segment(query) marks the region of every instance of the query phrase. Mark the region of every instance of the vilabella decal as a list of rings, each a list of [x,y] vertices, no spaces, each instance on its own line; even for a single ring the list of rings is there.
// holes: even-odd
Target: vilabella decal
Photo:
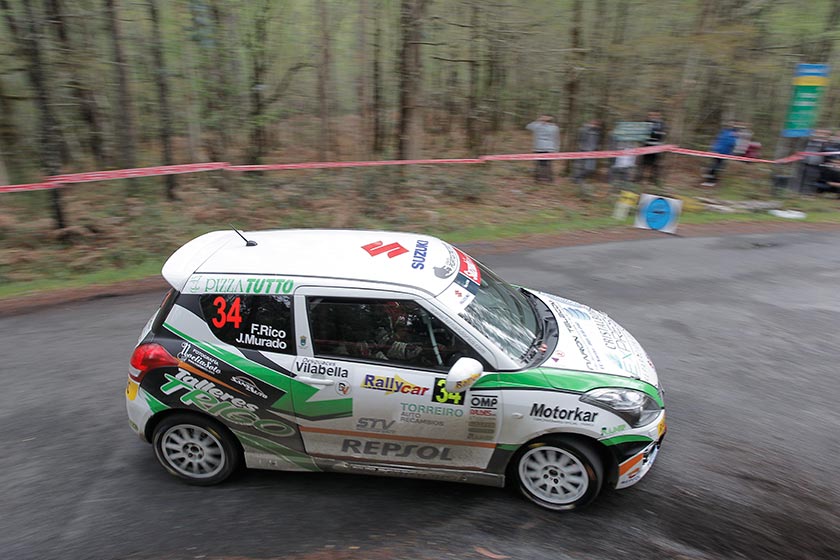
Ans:
[[[312,358],[304,357],[294,361],[294,371],[297,373],[304,373],[310,375],[317,375],[329,377],[348,378],[349,372],[347,369],[334,362]]]
[[[366,374],[362,384],[362,388],[377,390],[390,394],[396,393],[417,395],[424,396],[429,389],[426,387],[422,387],[408,382],[402,379],[398,376],[390,377]]]

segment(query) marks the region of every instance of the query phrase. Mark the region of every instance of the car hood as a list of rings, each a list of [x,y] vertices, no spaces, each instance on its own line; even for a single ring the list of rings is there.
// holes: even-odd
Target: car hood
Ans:
[[[559,335],[556,347],[547,351],[548,358],[541,364],[542,368],[597,372],[639,379],[658,387],[657,373],[649,357],[634,337],[605,314],[582,304],[557,296],[540,292],[531,291],[548,305],[557,320]]]

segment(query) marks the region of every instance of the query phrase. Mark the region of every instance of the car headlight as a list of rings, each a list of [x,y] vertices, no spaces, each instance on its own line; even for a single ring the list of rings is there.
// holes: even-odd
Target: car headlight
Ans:
[[[645,425],[654,420],[662,409],[655,400],[643,392],[625,388],[598,388],[590,391],[581,396],[580,400],[586,403],[606,409],[624,419],[633,428]]]

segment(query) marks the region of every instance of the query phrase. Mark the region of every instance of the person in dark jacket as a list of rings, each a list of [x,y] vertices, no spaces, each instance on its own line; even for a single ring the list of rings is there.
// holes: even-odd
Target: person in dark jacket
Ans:
[[[661,153],[642,155],[638,171],[637,182],[642,182],[646,175],[645,170],[649,169],[649,178],[655,185],[659,185],[660,179],[660,173]],[[651,123],[651,129],[649,137],[644,143],[645,146],[655,146],[664,144],[667,133],[666,127],[661,114],[657,111],[652,111],[648,113],[647,122]]]
[[[716,138],[711,148],[711,151],[723,155],[730,155],[734,150],[738,139],[736,126],[732,123],[728,123],[721,131]],[[707,187],[713,187],[717,185],[718,177],[725,165],[726,160],[723,158],[714,158],[711,164],[704,175],[705,180],[701,185]]]
[[[578,147],[579,151],[584,152],[597,151],[600,143],[602,126],[600,120],[592,120],[582,126],[578,132]],[[582,159],[574,161],[574,169],[573,180],[579,185],[580,191],[582,196],[586,197],[592,194],[590,189],[586,182],[597,170],[597,159]]]

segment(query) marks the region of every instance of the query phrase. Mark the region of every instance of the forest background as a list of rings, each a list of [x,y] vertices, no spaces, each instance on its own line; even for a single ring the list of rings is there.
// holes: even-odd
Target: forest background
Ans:
[[[574,150],[578,126],[594,117],[606,122],[642,120],[650,109],[663,111],[669,130],[668,143],[705,149],[725,120],[748,121],[771,158],[787,109],[794,66],[799,62],[824,63],[840,69],[840,1],[691,0],[352,0],[0,0],[0,184],[34,182],[59,173],[206,161],[241,163],[468,157],[481,154],[530,151],[530,136],[523,127],[541,113],[554,114],[560,127],[562,150]],[[551,190],[533,185],[525,163],[441,168],[287,172],[261,175],[220,173],[80,185],[48,192],[4,194],[0,214],[0,276],[11,283],[103,269],[159,266],[160,258],[192,235],[234,221],[247,228],[302,226],[411,228],[443,233],[495,223],[526,230],[535,223],[606,217],[607,204],[582,206],[562,180]],[[743,188],[733,196],[754,197],[767,192],[767,170],[733,166],[731,184]],[[670,158],[665,188],[688,189],[699,181],[699,161]],[[840,127],[840,71],[834,71],[822,101],[821,124]],[[20,263],[35,249],[31,267]]]

